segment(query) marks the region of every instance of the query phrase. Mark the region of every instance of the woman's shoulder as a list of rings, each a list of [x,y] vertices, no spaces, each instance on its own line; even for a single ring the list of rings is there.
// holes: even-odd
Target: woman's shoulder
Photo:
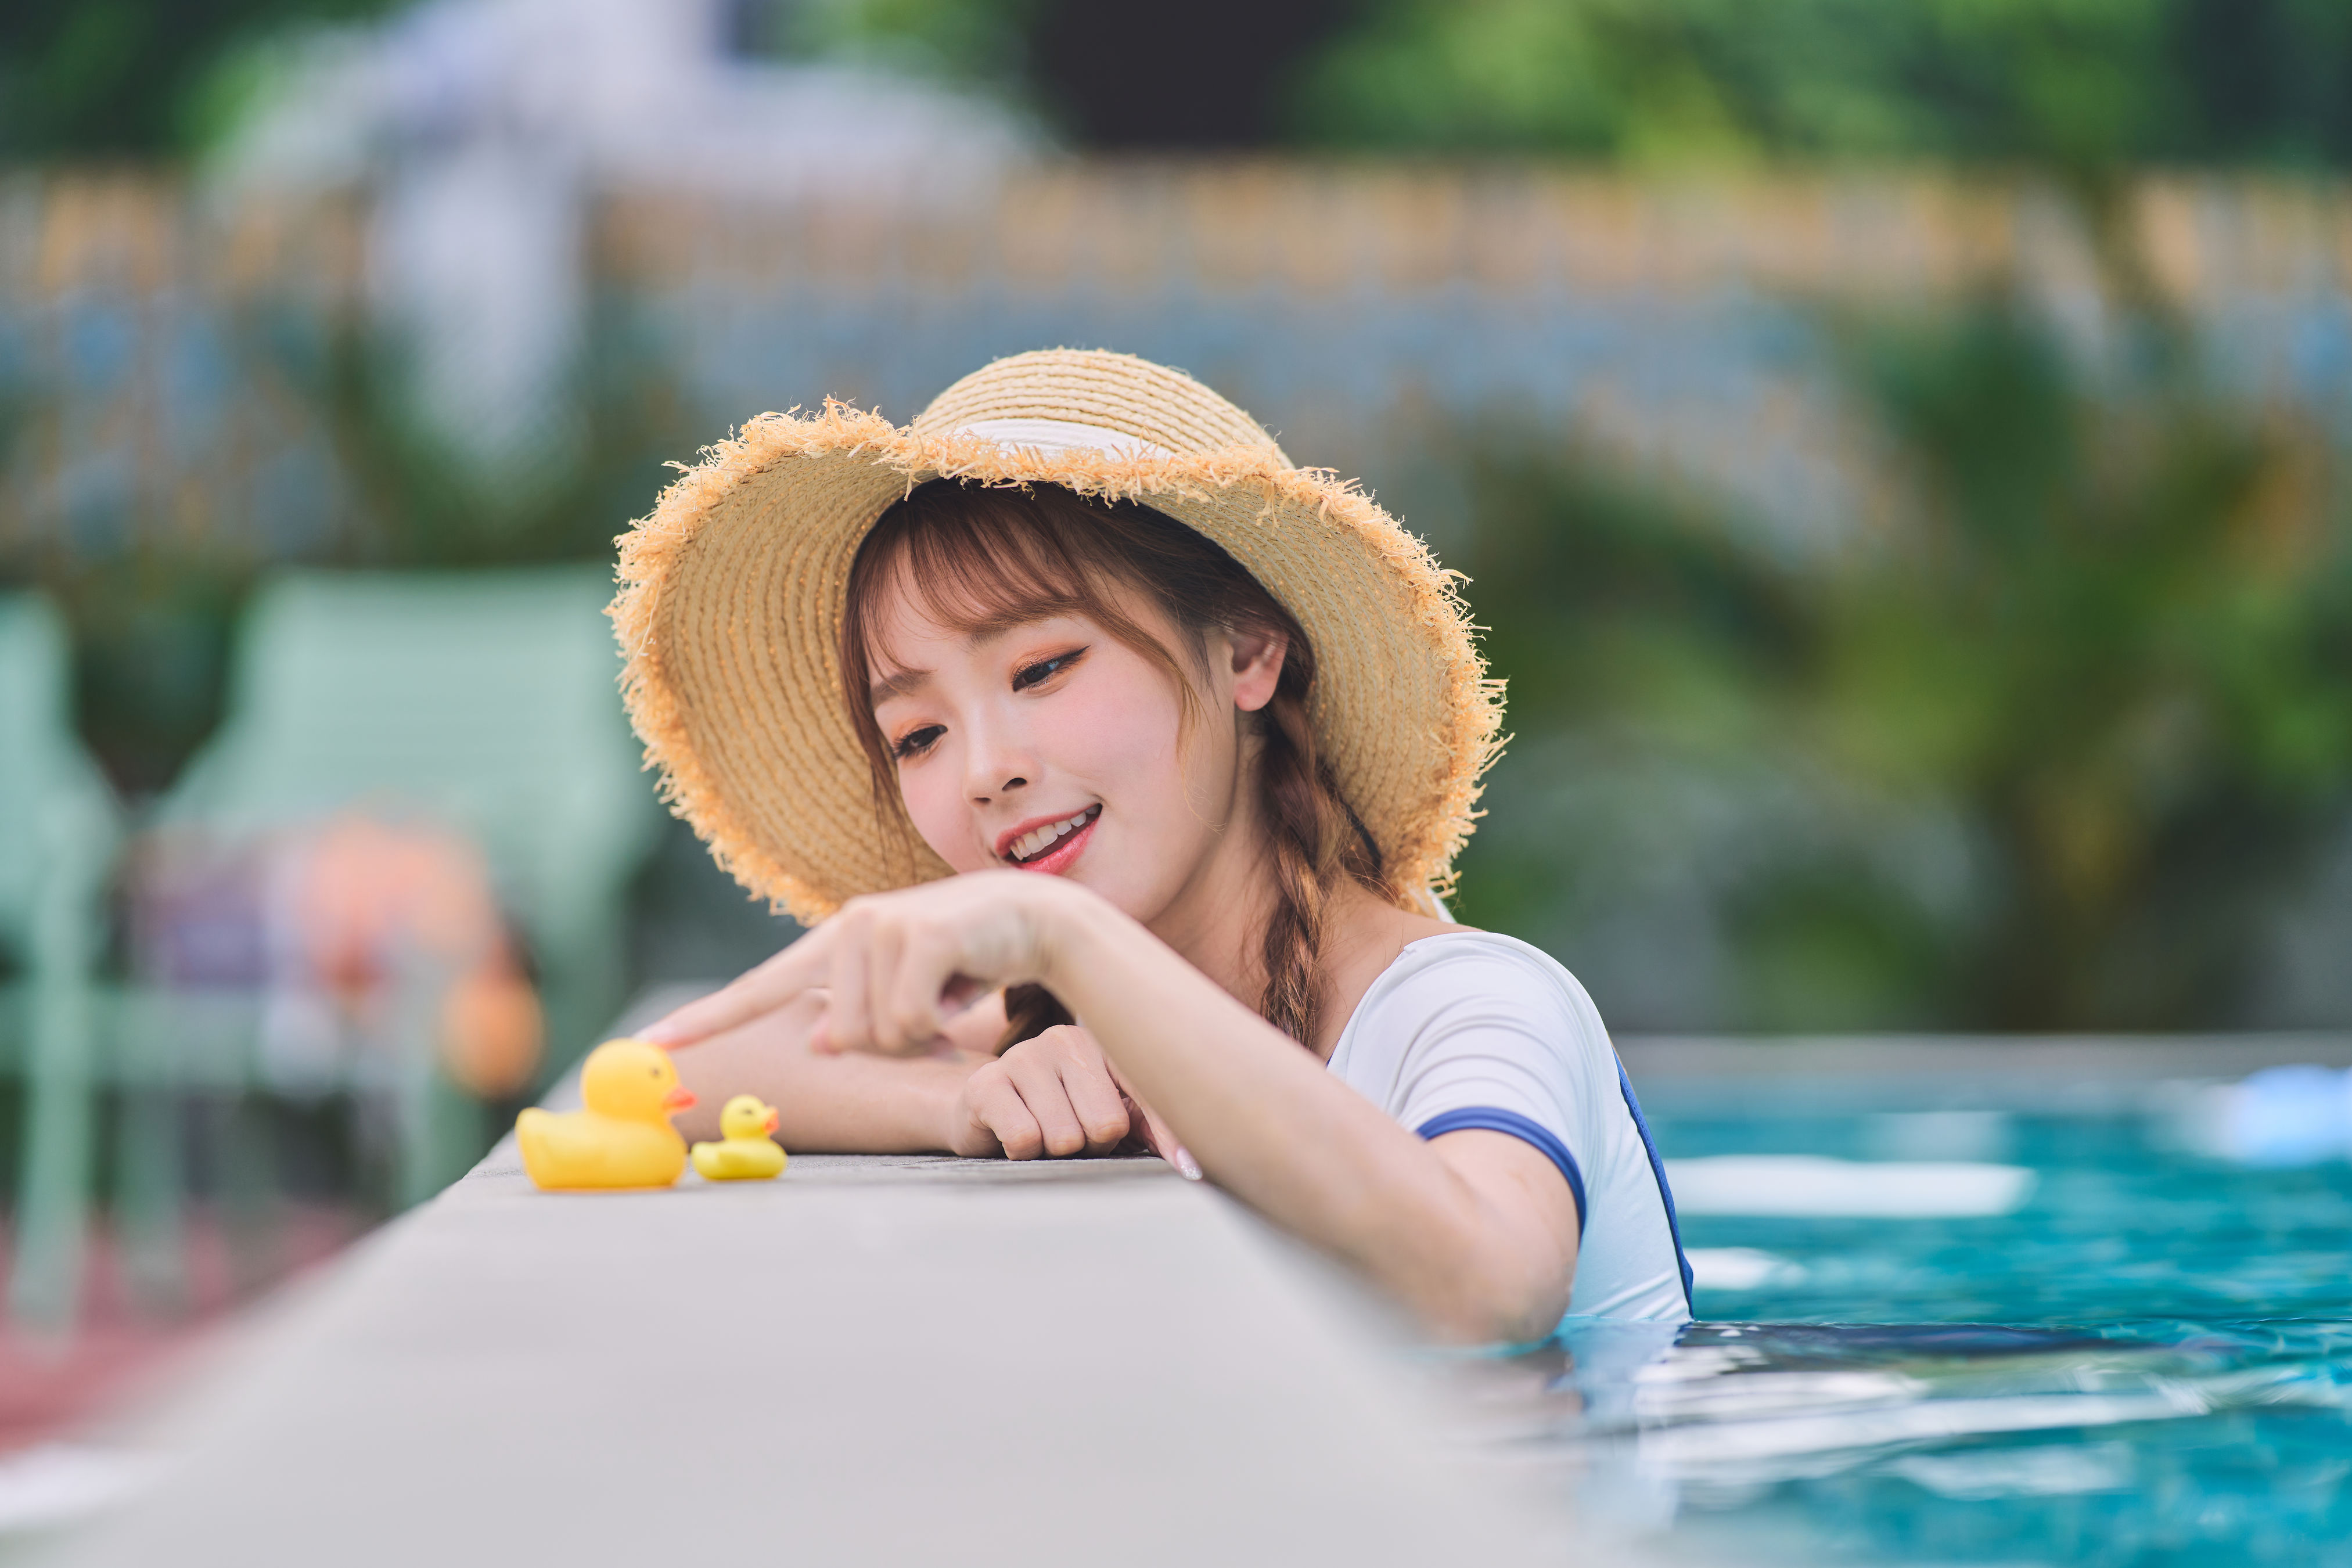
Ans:
[[[1549,953],[1516,937],[1455,925],[1408,942],[1365,992],[1347,1031],[1414,1035],[1437,1027],[1507,1027],[1564,1045],[1598,1041],[1605,1049],[1606,1035],[1591,999],[1574,975]]]
[[[1383,978],[1399,983],[1437,973],[1454,980],[1473,973],[1489,973],[1498,978],[1528,982],[1583,998],[1583,988],[1567,968],[1543,950],[1515,937],[1471,927],[1449,925],[1406,943]]]
[[[1328,1060],[1331,1069],[1412,1126],[1459,1104],[1509,1107],[1557,1131],[1572,1143],[1590,1142],[1594,1130],[1578,1118],[1610,1102],[1615,1080],[1615,1055],[1596,1010],[1575,978],[1549,954],[1514,938],[1464,927],[1410,942],[1362,996]]]

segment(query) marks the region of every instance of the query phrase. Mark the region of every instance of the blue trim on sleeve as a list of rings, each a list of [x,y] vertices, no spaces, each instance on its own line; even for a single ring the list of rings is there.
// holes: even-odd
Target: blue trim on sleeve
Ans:
[[[1687,1307],[1696,1318],[1694,1274],[1683,1247],[1676,1211],[1659,1151],[1620,1059],[1617,1066],[1622,1097],[1645,1149],[1664,1208],[1676,1257]]]
[[[1551,1130],[1518,1112],[1494,1107],[1465,1107],[1439,1113],[1414,1130],[1424,1142],[1452,1132],[1471,1130],[1493,1131],[1521,1139],[1546,1155],[1560,1170],[1571,1191],[1579,1221],[1579,1250],[1587,1221],[1587,1194],[1580,1167],[1570,1152]]]

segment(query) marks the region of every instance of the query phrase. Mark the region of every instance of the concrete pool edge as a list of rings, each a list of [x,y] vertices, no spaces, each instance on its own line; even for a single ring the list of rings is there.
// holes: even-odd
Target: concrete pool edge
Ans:
[[[752,1545],[835,1563],[1018,1563],[1081,1552],[1146,1564],[1572,1561],[1567,1518],[1522,1505],[1433,1433],[1374,1312],[1224,1196],[1141,1161],[1067,1163],[1013,1173],[1001,1163],[802,1156],[781,1182],[632,1194],[548,1195],[529,1188],[506,1143],[445,1194],[387,1227],[283,1307],[154,1430],[168,1472],[148,1495],[56,1547],[64,1563],[310,1563],[324,1546],[345,1563],[510,1562],[552,1552],[589,1563]]]

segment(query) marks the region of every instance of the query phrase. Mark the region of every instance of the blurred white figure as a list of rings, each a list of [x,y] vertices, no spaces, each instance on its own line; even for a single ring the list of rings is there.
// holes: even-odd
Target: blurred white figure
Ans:
[[[2179,1141],[2192,1151],[2211,1157],[2256,1165],[2304,1165],[2352,1157],[2352,1073],[2313,1065],[2266,1068],[2234,1084],[2187,1086],[2173,1100],[2172,1119]]]
[[[218,165],[231,185],[303,189],[363,184],[376,196],[370,242],[370,292],[378,321],[412,348],[415,394],[433,427],[487,464],[559,455],[564,431],[558,392],[580,349],[585,295],[583,245],[589,205],[599,193],[634,188],[715,192],[774,204],[830,197],[935,205],[987,197],[1000,174],[1032,151],[1035,138],[1007,110],[929,83],[845,65],[751,59],[730,51],[727,0],[429,0],[373,27],[320,35],[291,47]]]
[[[1930,1161],[1851,1161],[1814,1155],[1748,1154],[1665,1161],[1667,1176],[1679,1214],[1775,1216],[1912,1218],[1987,1216],[2013,1213],[2029,1200],[2037,1184],[2036,1173],[2025,1167],[1978,1162]]]
[[[551,460],[564,451],[557,386],[580,353],[584,287],[579,260],[583,214],[577,170],[559,152],[484,138],[433,158],[396,166],[382,184],[371,237],[370,276],[375,319],[413,353],[411,391],[440,436],[456,443],[487,467],[494,458]]]

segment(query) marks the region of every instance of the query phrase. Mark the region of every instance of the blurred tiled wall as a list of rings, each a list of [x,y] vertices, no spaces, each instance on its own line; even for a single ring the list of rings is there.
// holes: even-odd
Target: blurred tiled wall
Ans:
[[[953,377],[1000,353],[1053,344],[1120,347],[1186,367],[1233,396],[1276,430],[1293,456],[1411,496],[1465,428],[1580,439],[1657,477],[1727,492],[1796,543],[1839,531],[1879,505],[1867,434],[1854,427],[1826,370],[1825,308],[1924,302],[2006,275],[2042,298],[2091,355],[2106,346],[2091,255],[2063,203],[2033,187],[1941,177],[1777,175],[1696,184],[1554,172],[1258,163],[1080,163],[1030,171],[960,202],[772,204],[628,189],[597,197],[583,260],[596,306],[591,332],[625,337],[635,363],[658,365],[682,396],[684,423],[710,437],[751,413],[839,395],[905,418]],[[0,552],[107,553],[141,533],[265,558],[329,553],[354,523],[315,392],[337,329],[355,321],[365,298],[365,205],[359,196],[239,198],[140,176],[24,175],[0,186],[0,423],[8,441]],[[2352,436],[2352,193],[2336,185],[2154,180],[2138,193],[2137,225],[2153,273],[2201,322],[2218,373],[2240,392]],[[1443,493],[1417,524],[1444,537]]]

